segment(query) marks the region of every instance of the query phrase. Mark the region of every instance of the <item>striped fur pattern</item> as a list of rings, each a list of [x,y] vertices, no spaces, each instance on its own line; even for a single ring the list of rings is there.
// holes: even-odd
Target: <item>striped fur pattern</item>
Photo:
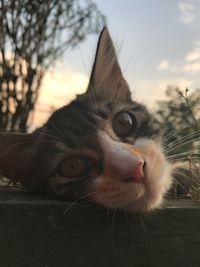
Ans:
[[[1,147],[3,152],[0,156],[0,171],[13,181],[19,181],[31,190],[70,201],[75,201],[83,199],[88,199],[107,208],[117,208],[130,211],[146,211],[154,209],[161,204],[164,195],[171,185],[171,168],[164,156],[160,142],[159,130],[154,128],[153,119],[145,106],[132,100],[129,88],[121,72],[113,44],[106,27],[100,36],[95,59],[87,91],[84,95],[79,95],[68,105],[56,111],[43,126],[31,134],[1,134]]]

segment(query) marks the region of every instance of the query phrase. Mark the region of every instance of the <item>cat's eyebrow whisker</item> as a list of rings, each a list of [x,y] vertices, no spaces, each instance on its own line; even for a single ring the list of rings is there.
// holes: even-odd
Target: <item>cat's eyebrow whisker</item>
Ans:
[[[50,125],[61,135],[61,137],[65,138],[65,136],[62,131],[51,122],[50,121],[48,122],[49,124]]]
[[[12,144],[7,144],[6,147],[8,148],[13,147],[18,145],[31,144],[36,144],[41,143],[45,144],[43,143],[59,144],[59,145],[63,143],[62,142],[50,140],[44,140],[36,142],[35,140],[32,140],[28,141],[22,141],[16,142]],[[4,145],[6,143],[1,143],[1,142],[0,140],[0,145]]]
[[[99,109],[99,107],[98,107],[96,99],[93,91],[95,91],[92,84],[90,84],[91,90],[88,92],[86,94],[90,103],[92,104],[92,108],[94,106],[96,112],[98,113]]]
[[[35,142],[32,140],[30,141],[22,141],[16,142],[12,144],[6,144],[6,148],[9,148],[17,145],[30,144]],[[4,145],[6,143],[1,143],[0,141],[0,145]]]
[[[99,107],[98,106],[94,95],[93,92],[88,92],[87,95],[88,99],[91,104],[91,107],[94,108],[95,113],[98,113],[99,111]],[[92,97],[93,95],[93,99]]]
[[[88,72],[85,59],[83,55],[82,50],[80,45],[78,45],[78,49],[81,56],[82,61],[85,71],[89,77],[89,72]]]
[[[95,96],[93,91],[91,91],[91,97],[93,100],[94,104],[96,108],[96,110],[98,113],[99,109]]]
[[[46,136],[53,138],[57,138],[56,139],[59,137],[48,133],[44,130],[41,130],[41,133]]]
[[[94,103],[92,99],[91,94],[89,91],[87,94],[87,97],[92,107],[93,107]]]

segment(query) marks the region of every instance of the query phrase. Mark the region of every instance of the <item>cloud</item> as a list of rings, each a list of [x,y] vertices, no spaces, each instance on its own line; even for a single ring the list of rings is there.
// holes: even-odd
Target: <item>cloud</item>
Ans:
[[[158,64],[157,69],[160,71],[166,71],[174,73],[182,74],[195,75],[199,73],[200,75],[200,41],[196,41],[194,45],[192,50],[187,53],[184,57],[184,58],[181,62],[171,63],[169,61],[165,60],[160,60],[162,61]]]
[[[161,71],[170,69],[170,64],[167,60],[163,60],[163,62],[162,60],[158,66],[158,70],[162,70]]]
[[[182,69],[185,73],[200,73],[200,63],[194,62],[196,63],[186,64],[184,65]]]
[[[73,70],[68,67],[64,66],[57,68],[57,70],[52,70],[48,72],[47,73],[44,78],[42,84],[39,101],[47,104],[48,105],[52,105],[56,107],[67,104],[70,101],[74,98],[76,94],[80,94],[84,92],[86,88],[88,81],[88,77],[84,74]]]
[[[198,0],[182,0],[178,2],[178,8],[180,13],[179,18],[182,23],[186,25],[195,25],[199,26],[200,22],[200,1]]]
[[[43,80],[38,101],[36,105],[36,111],[35,111],[33,124],[37,127],[41,125],[46,121],[53,109],[56,109],[67,104],[75,98],[76,94],[82,94],[86,89],[88,81],[88,76],[82,73],[76,71],[62,64],[58,64],[56,70],[52,69],[47,72]]]
[[[191,24],[194,20],[195,16],[194,11],[195,8],[191,1],[182,1],[178,3],[178,7],[180,11],[180,14],[181,12],[179,19],[180,17],[181,22],[185,24]]]
[[[193,50],[186,55],[185,57],[185,61],[189,62],[199,60],[200,62],[200,41],[197,41],[194,46]]]
[[[160,71],[163,71],[176,72],[180,69],[179,68],[176,64],[172,64],[168,61],[166,60],[162,60],[158,65],[157,69]]]
[[[179,88],[184,90],[186,87],[189,88],[193,89],[193,85],[192,81],[188,79],[184,79],[183,77],[179,77],[175,79],[170,79],[150,80],[129,80],[129,84],[131,89],[132,89],[132,95],[135,100],[143,103],[149,107],[150,108],[154,108],[155,106],[155,102],[159,100],[163,100],[167,98],[166,97],[165,92],[168,86],[179,87]]]

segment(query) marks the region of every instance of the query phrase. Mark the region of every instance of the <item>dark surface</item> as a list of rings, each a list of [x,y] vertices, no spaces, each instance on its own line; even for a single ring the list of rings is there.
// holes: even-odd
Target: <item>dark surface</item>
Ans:
[[[166,266],[200,266],[200,204],[192,202],[188,200],[173,202],[167,207],[150,215],[137,215],[108,211],[84,203],[74,204],[43,199],[25,193],[9,192],[0,192],[0,266],[5,267],[15,266],[26,267],[80,267],[124,267],[143,266],[147,267]]]

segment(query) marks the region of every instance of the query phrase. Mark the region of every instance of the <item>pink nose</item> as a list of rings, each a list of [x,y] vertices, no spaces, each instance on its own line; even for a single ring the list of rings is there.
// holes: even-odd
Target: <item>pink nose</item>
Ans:
[[[124,180],[127,182],[131,182],[140,183],[143,181],[144,177],[144,172],[145,162],[141,160],[141,161],[136,162],[134,168],[127,176]]]

